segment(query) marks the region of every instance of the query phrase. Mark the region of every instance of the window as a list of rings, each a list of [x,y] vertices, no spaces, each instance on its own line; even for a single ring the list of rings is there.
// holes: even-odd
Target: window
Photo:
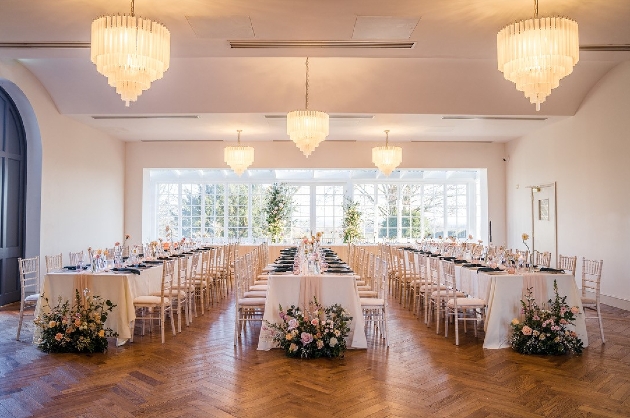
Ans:
[[[454,236],[465,239],[469,234],[479,236],[481,214],[480,177],[479,170],[443,171],[401,170],[384,179],[376,170],[249,170],[245,180],[226,170],[166,170],[150,170],[148,189],[156,202],[147,218],[154,220],[145,241],[164,236],[166,224],[173,228],[173,239],[184,237],[207,237],[218,240],[238,240],[248,242],[265,239],[265,215],[264,210],[266,191],[272,183],[285,183],[291,187],[295,209],[285,232],[285,240],[291,241],[316,231],[323,233],[325,242],[342,242],[343,204],[347,198],[359,203],[362,219],[363,238],[367,243],[385,240],[412,241],[425,237]]]

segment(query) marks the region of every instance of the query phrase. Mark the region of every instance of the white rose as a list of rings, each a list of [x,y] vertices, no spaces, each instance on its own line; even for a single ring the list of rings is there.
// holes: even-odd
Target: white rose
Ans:
[[[338,343],[338,340],[334,337],[332,337],[329,342],[329,343],[331,347],[335,347]]]

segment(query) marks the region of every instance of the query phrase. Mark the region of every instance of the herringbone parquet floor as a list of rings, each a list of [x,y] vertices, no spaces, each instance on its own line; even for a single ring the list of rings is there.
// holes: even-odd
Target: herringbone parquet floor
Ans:
[[[6,307],[0,311],[0,417],[327,417],[430,417],[630,417],[630,313],[612,308],[605,309],[606,345],[601,345],[595,320],[588,324],[591,346],[580,356],[558,357],[523,356],[509,350],[483,350],[482,345],[483,332],[477,340],[471,333],[462,339],[462,346],[455,347],[452,336],[447,339],[428,328],[394,300],[390,304],[390,349],[369,333],[369,350],[348,351],[343,360],[296,360],[286,358],[280,350],[260,352],[255,349],[260,326],[250,325],[238,347],[233,347],[233,306],[230,300],[224,300],[176,337],[168,334],[166,344],[162,345],[157,334],[136,338],[135,342],[122,347],[110,346],[108,353],[95,355],[46,355],[27,342],[32,336],[32,324],[23,333],[22,343],[15,341],[16,307]]]

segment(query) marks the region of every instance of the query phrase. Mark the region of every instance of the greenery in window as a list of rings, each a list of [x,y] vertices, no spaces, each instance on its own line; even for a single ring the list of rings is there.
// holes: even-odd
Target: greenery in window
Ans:
[[[266,219],[266,232],[272,243],[280,242],[285,228],[289,223],[294,207],[292,200],[292,191],[290,187],[283,183],[279,184],[275,183],[267,189],[265,200],[265,207],[264,211]]]
[[[361,218],[362,214],[359,209],[359,202],[355,202],[348,200],[344,205],[344,217],[342,225],[343,229],[343,243],[353,243],[363,238],[361,230]]]

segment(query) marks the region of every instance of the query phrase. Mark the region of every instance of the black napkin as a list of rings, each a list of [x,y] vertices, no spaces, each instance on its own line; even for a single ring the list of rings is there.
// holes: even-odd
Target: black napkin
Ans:
[[[158,257],[158,260],[172,260],[172,258],[170,257]]]
[[[131,268],[114,268],[111,270],[119,272],[128,272],[133,274],[140,275],[140,270]]]
[[[540,270],[540,272],[557,273],[564,273],[566,272],[562,269],[557,269],[546,267],[541,267]]]
[[[473,268],[478,267],[482,267],[482,265],[480,264],[470,263],[466,263],[468,264],[463,264],[462,267],[468,267]]]
[[[440,256],[439,258],[446,261],[451,261],[456,259],[456,257],[450,256]]]
[[[153,260],[145,260],[144,263],[147,264],[155,264],[153,265],[163,264],[163,261]]]
[[[462,260],[456,259],[455,261],[454,259],[454,264],[466,264],[467,262],[466,260]]]
[[[134,264],[128,265],[128,267],[133,268],[148,268],[148,266],[147,265],[143,263],[138,263],[140,264]]]
[[[490,272],[503,271],[497,267],[498,268],[485,267],[481,267],[477,269],[478,274],[480,272]]]
[[[66,266],[62,268],[70,271],[76,271],[76,266]],[[88,264],[83,266],[83,270],[89,269],[87,268],[92,266],[90,265],[92,264]]]

